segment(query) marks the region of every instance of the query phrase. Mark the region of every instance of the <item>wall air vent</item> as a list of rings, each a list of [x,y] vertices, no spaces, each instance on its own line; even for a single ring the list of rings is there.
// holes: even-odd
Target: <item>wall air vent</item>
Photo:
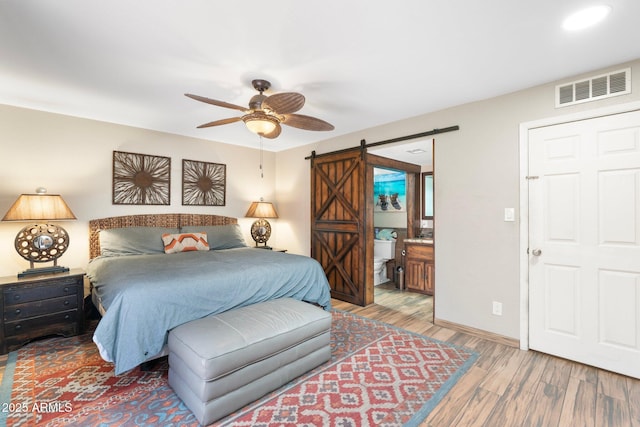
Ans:
[[[593,77],[556,86],[555,97],[556,108],[583,103],[620,95],[631,94],[631,68],[624,69]]]

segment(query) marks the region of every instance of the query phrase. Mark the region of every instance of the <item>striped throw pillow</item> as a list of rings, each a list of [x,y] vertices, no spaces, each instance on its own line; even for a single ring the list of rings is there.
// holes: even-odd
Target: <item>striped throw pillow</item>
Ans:
[[[209,251],[209,245],[207,241],[207,233],[193,233],[171,234],[166,233],[161,236],[164,244],[164,250],[166,254],[170,254],[175,253],[191,251]]]

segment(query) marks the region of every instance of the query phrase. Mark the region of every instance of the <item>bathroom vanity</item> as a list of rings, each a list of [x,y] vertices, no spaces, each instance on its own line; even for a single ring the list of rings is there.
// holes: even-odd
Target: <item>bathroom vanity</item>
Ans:
[[[432,295],[434,294],[434,252],[433,239],[418,238],[404,239],[405,261],[405,286],[407,290]]]

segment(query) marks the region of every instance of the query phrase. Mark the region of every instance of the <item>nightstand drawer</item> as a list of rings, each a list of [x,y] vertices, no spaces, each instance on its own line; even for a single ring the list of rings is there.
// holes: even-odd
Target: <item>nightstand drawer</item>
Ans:
[[[4,294],[4,303],[5,307],[17,304],[21,304],[36,301],[59,297],[70,296],[76,296],[78,293],[78,286],[77,281],[68,281],[63,283],[57,283],[34,287],[19,287],[5,289]]]
[[[78,303],[76,294],[67,296],[54,298],[46,300],[42,300],[21,304],[13,305],[10,307],[6,307],[4,317],[5,322],[7,322],[54,313],[77,308]]]
[[[41,336],[57,333],[65,333],[70,335],[79,333],[77,321],[78,310],[74,309],[49,315],[34,317],[22,320],[14,321],[5,323],[4,328],[5,337],[8,338],[23,335],[29,335],[30,331],[37,329]]]

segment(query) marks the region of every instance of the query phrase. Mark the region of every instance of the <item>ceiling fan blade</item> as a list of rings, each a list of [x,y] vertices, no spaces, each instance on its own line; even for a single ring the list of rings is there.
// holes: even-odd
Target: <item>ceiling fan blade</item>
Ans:
[[[278,124],[276,124],[276,126],[274,130],[268,134],[261,135],[264,137],[269,139],[273,139],[277,138],[280,134],[282,129],[280,125]]]
[[[267,108],[279,114],[288,114],[293,113],[301,109],[305,103],[305,98],[302,94],[291,92],[280,93],[269,96],[262,103],[262,107]]]
[[[320,119],[304,115],[296,114],[284,114],[284,119],[283,124],[301,129],[315,131],[327,131],[334,130],[334,126],[327,122]]]
[[[234,109],[245,112],[248,108],[233,104],[204,97],[196,95],[190,94],[184,94],[188,97],[198,101],[226,108]]]
[[[223,125],[233,123],[239,121],[241,121],[241,117],[233,117],[235,118],[230,118],[218,120],[203,124],[199,126],[196,127],[198,128],[205,128],[215,126]]]

